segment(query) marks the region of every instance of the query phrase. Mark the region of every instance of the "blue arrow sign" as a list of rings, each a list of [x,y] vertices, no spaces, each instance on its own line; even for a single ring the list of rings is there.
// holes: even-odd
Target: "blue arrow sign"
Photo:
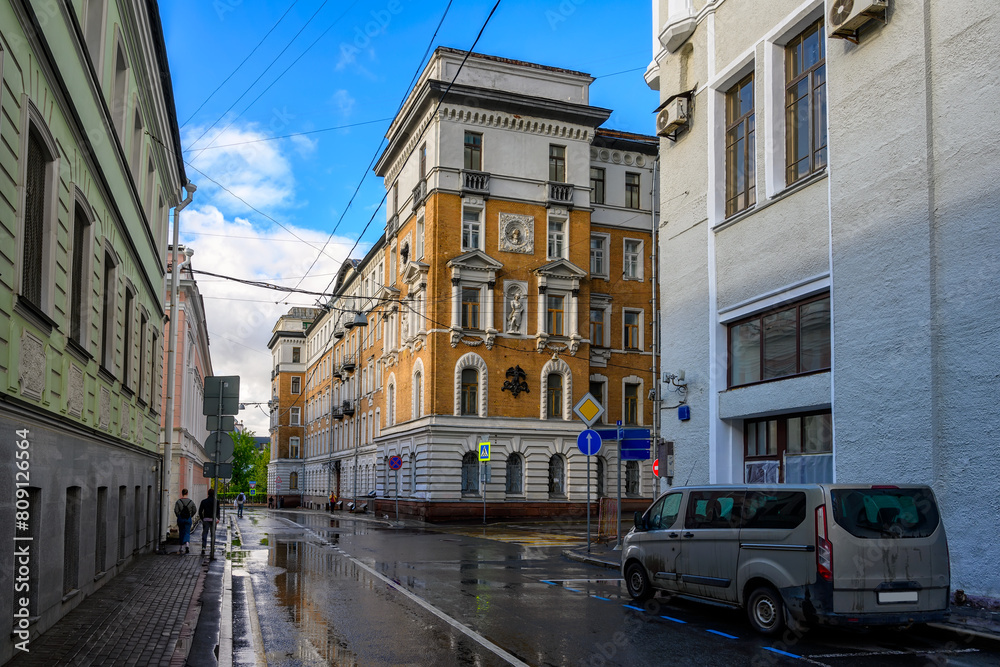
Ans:
[[[590,456],[598,453],[601,447],[602,439],[596,430],[586,429],[579,434],[577,441],[577,445],[583,454]]]

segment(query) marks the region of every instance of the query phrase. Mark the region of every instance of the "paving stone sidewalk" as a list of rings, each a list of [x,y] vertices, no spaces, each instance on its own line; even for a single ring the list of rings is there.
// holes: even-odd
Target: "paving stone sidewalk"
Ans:
[[[201,593],[208,570],[201,558],[193,554],[184,556],[173,554],[140,556],[136,562],[84,601],[46,632],[31,641],[28,653],[19,653],[4,667],[48,667],[57,665],[104,666],[130,665],[183,667],[198,617]]]

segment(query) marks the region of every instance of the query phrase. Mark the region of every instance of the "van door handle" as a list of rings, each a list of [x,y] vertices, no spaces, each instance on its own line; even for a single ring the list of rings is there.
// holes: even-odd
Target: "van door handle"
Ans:
[[[668,533],[668,537],[672,538],[676,538],[680,536],[679,535],[677,532],[670,532],[672,533]]]
[[[685,532],[682,536],[686,538],[690,538],[694,537],[694,533],[690,532]]]

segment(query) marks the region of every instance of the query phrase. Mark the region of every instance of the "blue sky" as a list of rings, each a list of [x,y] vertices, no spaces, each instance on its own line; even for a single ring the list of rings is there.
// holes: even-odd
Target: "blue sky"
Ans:
[[[375,219],[352,254],[359,257],[382,232],[385,213],[375,210],[383,194],[382,182],[367,169],[448,4],[446,0],[282,0],[163,0],[160,6],[185,154],[188,178],[199,187],[192,205],[182,214],[181,239],[195,250],[193,268],[252,279],[322,291],[374,213]],[[503,0],[475,48],[477,52],[588,72],[597,78],[591,86],[591,104],[614,110],[604,127],[652,134],[657,95],[644,84],[641,74],[651,58],[651,3],[647,0],[609,3],[586,0],[535,2]],[[244,401],[267,401],[270,363],[266,343],[276,318],[291,305],[313,305],[313,297],[267,291],[200,276],[199,285],[205,299],[215,375],[241,374]],[[454,1],[432,45],[469,49],[494,3],[482,0]],[[240,415],[260,435],[267,434],[266,419],[260,410]],[[324,254],[318,253],[342,215],[343,219]],[[347,204],[367,170],[367,176],[351,207]]]

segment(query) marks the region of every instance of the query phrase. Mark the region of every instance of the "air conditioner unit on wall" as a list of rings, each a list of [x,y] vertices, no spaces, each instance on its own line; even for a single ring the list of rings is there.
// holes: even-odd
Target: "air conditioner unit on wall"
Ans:
[[[844,38],[857,42],[857,30],[871,19],[885,20],[889,0],[828,0],[829,9],[827,13],[828,31],[828,37]]]
[[[680,129],[686,126],[688,122],[688,101],[686,97],[682,96],[678,96],[667,104],[663,109],[658,112],[656,122],[658,136],[669,137],[674,134]]]

